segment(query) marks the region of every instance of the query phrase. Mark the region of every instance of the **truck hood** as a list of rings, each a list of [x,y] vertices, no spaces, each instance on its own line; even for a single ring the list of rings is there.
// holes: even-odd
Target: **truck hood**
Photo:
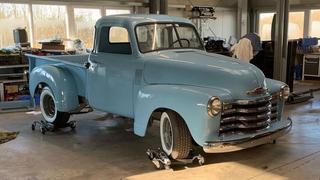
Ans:
[[[169,84],[195,86],[222,89],[226,91],[234,98],[240,99],[247,95],[247,92],[262,87],[266,86],[264,74],[256,67],[254,65],[240,61],[236,59],[216,54],[210,54],[204,51],[198,50],[169,50],[167,51],[160,51],[146,54],[144,77],[145,82],[149,84]]]

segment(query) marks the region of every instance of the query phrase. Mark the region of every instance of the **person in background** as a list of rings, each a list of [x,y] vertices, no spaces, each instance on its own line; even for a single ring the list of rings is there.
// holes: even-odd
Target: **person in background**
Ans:
[[[248,33],[241,38],[239,42],[232,47],[231,50],[233,53],[233,57],[237,58],[244,61],[249,62],[259,53],[262,49],[261,39],[259,35],[255,33]]]
[[[236,58],[249,63],[252,58],[253,60],[253,48],[251,44],[251,41],[247,38],[243,38],[239,40],[239,42],[231,47],[230,51],[233,52],[233,56],[232,57]]]

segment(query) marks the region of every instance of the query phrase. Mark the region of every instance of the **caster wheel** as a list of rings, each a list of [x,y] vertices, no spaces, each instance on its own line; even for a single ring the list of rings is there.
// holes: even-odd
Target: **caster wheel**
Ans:
[[[46,132],[46,131],[44,127],[42,127],[41,126],[40,131],[44,136]]]
[[[204,165],[205,161],[204,162],[204,158],[200,158],[198,161],[198,162],[200,166]]]
[[[70,127],[73,131],[76,127],[76,122],[70,122]]]
[[[32,124],[31,127],[32,131],[35,131],[35,124]]]
[[[157,169],[163,169],[164,167],[164,166],[160,161],[156,160],[152,160],[153,163]]]
[[[147,155],[150,160],[153,160],[154,158],[153,153],[149,152],[147,152]]]
[[[164,165],[164,169],[167,170],[171,169],[170,168],[170,166],[166,165]]]

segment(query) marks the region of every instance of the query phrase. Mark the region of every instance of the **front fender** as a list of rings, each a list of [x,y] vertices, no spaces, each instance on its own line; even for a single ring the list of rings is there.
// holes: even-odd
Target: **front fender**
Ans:
[[[281,87],[282,86],[286,84],[284,82],[272,79],[266,78],[266,86],[271,93],[278,92],[280,91]]]
[[[218,133],[220,122],[220,114],[214,118],[207,115],[207,103],[212,96],[218,96],[222,101],[226,101],[231,98],[228,91],[223,89],[205,88],[191,86],[173,85],[151,85],[143,88],[139,91],[135,104],[135,114],[134,131],[136,135],[144,136],[145,134],[149,119],[154,110],[161,108],[171,109],[179,114],[185,121],[193,138],[199,145],[203,145],[206,139],[210,137],[218,137]]]
[[[59,65],[42,65],[34,68],[30,74],[30,78],[29,85],[30,93],[32,97],[34,96],[37,86],[41,83],[48,85],[56,99],[55,103],[58,111],[65,112],[69,112],[77,108],[79,103],[77,95],[77,87],[74,79],[70,72],[62,67],[59,67]]]

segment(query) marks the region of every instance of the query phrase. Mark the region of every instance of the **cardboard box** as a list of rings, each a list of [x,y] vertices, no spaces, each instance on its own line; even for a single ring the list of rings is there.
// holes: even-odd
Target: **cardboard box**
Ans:
[[[3,88],[5,89],[5,93],[7,94],[18,93],[19,91],[19,86],[17,85],[7,85]]]

